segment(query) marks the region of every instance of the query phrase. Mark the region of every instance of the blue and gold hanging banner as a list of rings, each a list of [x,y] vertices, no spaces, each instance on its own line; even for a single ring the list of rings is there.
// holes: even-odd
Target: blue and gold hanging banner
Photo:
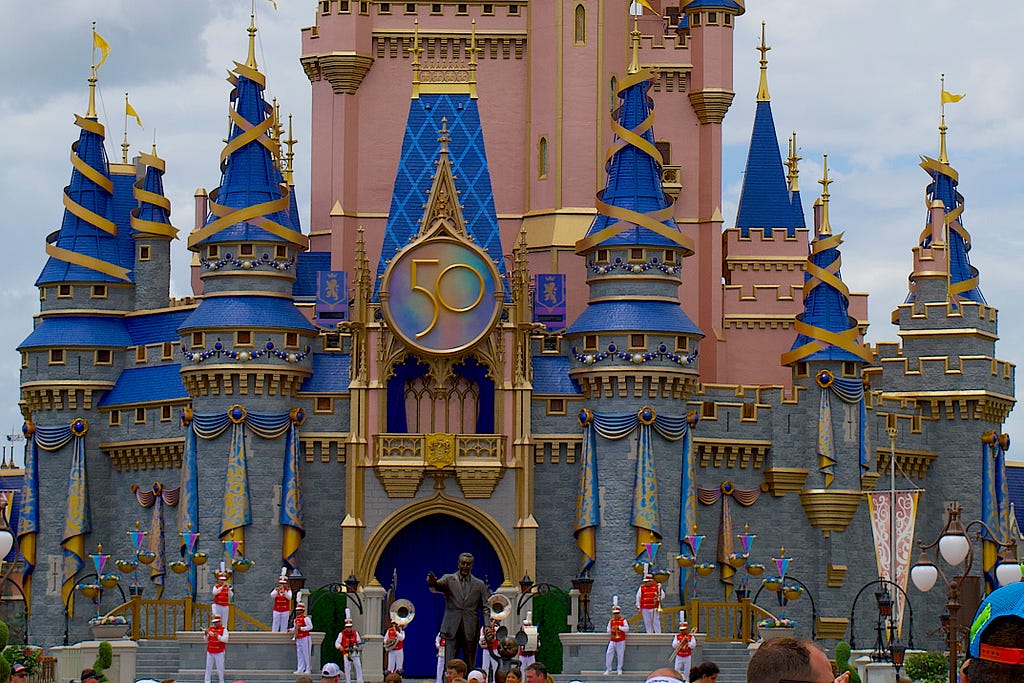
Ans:
[[[1000,544],[1011,543],[1009,500],[1005,469],[1005,452],[1009,447],[1009,435],[991,430],[982,435],[983,478],[982,483],[982,520],[988,528],[982,530],[983,546],[983,568],[988,591],[999,587],[995,572],[999,559]]]
[[[150,579],[156,586],[158,600],[162,596],[167,565],[165,547],[165,534],[164,505],[173,506],[177,505],[180,499],[180,489],[167,489],[159,482],[155,482],[152,487],[146,489],[136,486],[132,486],[132,491],[140,505],[146,509],[152,509],[151,521],[149,532],[145,536],[148,540],[148,545],[146,549],[153,553],[154,560],[150,565]],[[133,536],[133,543],[138,543],[142,540]]]
[[[548,332],[560,330],[566,328],[566,274],[537,274],[536,279],[536,285],[534,295],[534,322],[543,323]]]
[[[830,488],[834,479],[836,459],[833,439],[832,420],[829,396],[829,391],[823,387],[820,393],[816,452],[818,456],[818,467],[824,478],[824,488]]]
[[[78,418],[71,423],[69,430],[74,440],[74,447],[68,479],[66,503],[65,523],[61,544],[64,551],[63,566],[62,599],[68,607],[68,613],[73,615],[73,605],[69,599],[74,590],[76,574],[85,564],[85,535],[91,532],[91,514],[87,486],[85,447],[84,438],[88,430],[88,424],[84,419]]]
[[[822,369],[815,376],[815,380],[820,389],[816,452],[819,458],[819,471],[823,473],[826,489],[833,484],[837,460],[831,415],[830,397],[834,395],[845,403],[858,405],[859,411],[858,464],[859,477],[863,478],[870,469],[870,449],[863,381],[858,378],[838,378],[828,369]]]
[[[299,438],[298,429],[304,421],[305,414],[301,407],[290,411],[290,423],[286,438],[279,522],[282,526],[283,535],[282,542],[282,560],[286,566],[292,568],[296,566],[295,557],[305,535],[304,525],[301,482],[299,468]]]
[[[178,520],[179,538],[181,538],[180,553],[183,558],[191,556],[192,551],[187,545],[186,539],[191,538],[191,534],[198,532],[199,526],[198,503],[198,475],[196,457],[196,440],[197,436],[193,423],[194,414],[190,406],[181,410],[181,420],[185,430],[185,441],[181,469],[181,482],[179,490]],[[187,578],[190,596],[194,598],[196,594],[197,580],[195,564],[189,563],[189,569]]]
[[[618,414],[600,413],[585,409],[580,412],[579,419],[585,437],[578,492],[576,524],[574,532],[581,550],[592,564],[597,555],[596,544],[589,536],[600,523],[597,495],[597,451],[595,435],[608,440],[621,440],[640,428],[640,449],[648,454],[638,459],[630,524],[635,527],[637,535],[637,554],[647,550],[644,544],[659,542],[661,538],[657,491],[657,481],[654,467],[651,428],[668,441],[683,441],[683,459],[691,465],[682,469],[692,469],[689,434],[696,421],[695,412],[688,415],[672,415],[656,414],[652,408],[646,406],[637,411]],[[681,512],[681,524],[696,522],[696,493],[692,486],[684,487],[684,503],[685,512]],[[592,556],[586,550],[592,550]]]
[[[182,467],[181,501],[179,505],[179,531],[183,533],[198,532],[198,520],[196,458],[196,438],[211,440],[218,438],[230,427],[231,431],[222,518],[219,538],[240,543],[240,552],[244,554],[244,531],[252,519],[245,444],[247,428],[263,439],[275,439],[287,434],[284,458],[286,470],[295,472],[289,481],[287,474],[282,481],[282,520],[287,519],[283,553],[287,553],[286,561],[293,562],[304,533],[301,498],[301,485],[298,475],[298,455],[299,443],[298,430],[304,419],[304,412],[299,408],[283,413],[272,413],[246,410],[243,406],[235,404],[225,412],[203,414],[183,410],[182,419],[186,427],[186,441]]]
[[[598,474],[596,454],[596,439],[593,427],[594,413],[588,409],[583,408],[578,416],[583,433],[583,440],[578,482],[574,535],[579,550],[586,558],[580,572],[581,575],[590,570],[596,560],[596,532],[600,524],[600,514],[598,492]]]
[[[25,462],[17,533],[20,552],[23,558],[22,583],[26,606],[26,616],[31,616],[31,583],[36,561],[36,543],[39,530],[39,489],[38,448],[35,438],[35,426],[30,422],[25,422],[22,429],[26,441]]]
[[[315,319],[330,324],[335,324],[349,319],[348,271],[318,271],[317,276],[317,290],[315,312]]]

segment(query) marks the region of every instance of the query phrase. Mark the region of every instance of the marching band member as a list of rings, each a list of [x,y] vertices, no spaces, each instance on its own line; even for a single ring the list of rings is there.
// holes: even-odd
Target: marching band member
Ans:
[[[537,627],[532,624],[532,611],[528,611],[526,617],[522,623],[522,629],[527,637],[526,643],[520,649],[518,654],[522,670],[526,670],[528,666],[536,661],[536,654],[539,647],[539,639],[537,636]]]
[[[222,569],[216,573],[217,581],[216,585],[212,589],[213,600],[211,607],[213,614],[220,616],[222,623],[227,623],[228,619],[231,601],[233,597],[233,588],[228,582],[228,573]]]
[[[680,614],[679,632],[673,639],[673,649],[675,654],[674,669],[682,675],[684,681],[689,680],[691,665],[691,657],[693,649],[696,645],[696,638],[690,633],[688,623],[682,619],[682,614]]]
[[[354,671],[356,683],[364,683],[361,662],[361,650],[363,642],[358,633],[354,628],[350,609],[346,607],[346,616],[343,629],[339,634],[335,642],[335,646],[344,656],[344,669],[346,683],[351,683],[350,666]]]
[[[636,607],[641,613],[646,633],[662,633],[661,622],[658,611],[665,596],[665,592],[661,585],[655,582],[651,573],[645,570],[643,581],[636,594]]]
[[[437,651],[437,657],[435,683],[444,683],[446,643],[443,635],[439,632],[435,638],[435,647]]]
[[[296,645],[297,667],[294,673],[298,674],[311,673],[310,662],[312,639],[310,634],[313,628],[312,619],[306,615],[305,606],[300,603],[296,605],[296,615],[293,626],[293,635]]]
[[[497,669],[499,660],[498,651],[499,644],[496,634],[501,622],[493,617],[489,619],[489,624],[481,628],[479,643],[481,647],[482,655],[482,668],[486,675],[488,681],[495,681],[494,674]]]
[[[608,676],[611,672],[613,659],[617,658],[617,666],[616,673],[621,676],[622,672],[626,636],[629,626],[625,618],[621,617],[621,609],[618,603],[618,596],[613,596],[612,615],[605,630],[609,635],[609,642],[606,652],[606,667],[603,674]]]
[[[391,626],[385,634],[384,641],[384,646],[387,653],[387,668],[386,673],[393,673],[402,674],[404,666],[404,642],[406,635],[403,627],[394,620],[391,620]]]
[[[211,618],[211,624],[204,632],[206,640],[206,659],[204,679],[204,683],[210,683],[212,669],[215,664],[217,670],[219,683],[224,683],[225,654],[226,644],[230,638],[226,629],[222,624],[222,618],[215,613]]]
[[[285,569],[282,569],[282,574],[278,580],[278,585],[271,591],[272,605],[272,632],[284,632],[288,630],[287,624],[291,605],[292,593],[288,585],[288,581],[284,574]]]

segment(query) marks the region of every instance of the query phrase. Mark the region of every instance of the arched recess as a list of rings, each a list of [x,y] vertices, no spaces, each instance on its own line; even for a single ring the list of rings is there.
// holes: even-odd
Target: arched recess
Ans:
[[[414,521],[433,514],[443,514],[458,517],[475,527],[493,547],[500,561],[506,585],[510,585],[521,574],[512,541],[492,516],[463,500],[439,493],[433,497],[412,503],[393,512],[384,519],[368,540],[357,571],[357,577],[366,582],[373,576],[379,559],[384,550],[401,529]]]

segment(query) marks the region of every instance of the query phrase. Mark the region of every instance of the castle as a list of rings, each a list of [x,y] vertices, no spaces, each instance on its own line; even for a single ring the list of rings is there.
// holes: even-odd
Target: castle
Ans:
[[[982,517],[983,453],[1001,453],[999,429],[1014,404],[1014,366],[995,357],[997,317],[970,262],[955,169],[945,151],[924,160],[930,202],[922,233],[907,235],[911,289],[892,309],[900,341],[864,346],[868,297],[848,292],[840,269],[842,216],[830,215],[827,174],[806,226],[794,145],[783,159],[771,110],[764,36],[758,92],[757,105],[736,225],[722,225],[721,124],[732,101],[733,30],[745,12],[739,0],[636,3],[657,9],[634,16],[619,2],[375,2],[320,0],[315,25],[302,30],[302,58],[313,94],[310,226],[299,225],[288,138],[265,93],[250,26],[248,55],[232,67],[231,132],[221,153],[222,185],[196,196],[196,223],[185,240],[194,260],[194,300],[169,298],[170,249],[177,236],[162,189],[164,163],[155,152],[111,163],[93,99],[80,117],[61,227],[46,239],[36,328],[22,343],[22,406],[30,439],[19,526],[36,636],[56,643],[95,544],[117,558],[134,554],[124,533],[142,519],[155,557],[147,590],[206,599],[209,566],[172,577],[182,531],[217,563],[256,563],[237,579],[237,606],[259,617],[281,567],[298,568],[312,587],[354,576],[367,588],[391,587],[417,605],[422,649],[410,648],[407,670],[429,657],[441,607],[422,582],[426,570],[452,571],[457,553],[470,548],[490,586],[515,591],[522,576],[566,589],[582,572],[593,580],[592,613],[601,624],[614,595],[631,596],[637,586],[633,566],[646,548],[656,568],[674,568],[676,553],[719,564],[715,577],[697,578],[676,568],[664,584],[673,605],[692,597],[723,600],[743,579],[727,561],[745,524],[758,537],[750,561],[784,556],[816,602],[821,636],[841,638],[852,592],[878,576],[866,492],[885,487],[894,455],[897,489],[921,484],[916,537],[931,540],[943,526],[946,501],[962,502],[965,518]],[[937,623],[941,600],[912,596],[920,623]],[[704,550],[687,547],[686,536],[706,535]],[[85,618],[71,619],[71,634],[85,634]]]

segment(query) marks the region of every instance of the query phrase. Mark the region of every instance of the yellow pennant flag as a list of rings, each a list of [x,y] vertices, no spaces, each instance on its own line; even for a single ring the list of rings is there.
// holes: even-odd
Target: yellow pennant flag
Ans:
[[[99,34],[94,29],[93,34],[93,49],[100,49],[101,56],[99,61],[96,65],[97,69],[105,62],[111,50],[110,44]]]
[[[271,3],[274,9],[276,10],[278,9],[277,2],[276,0],[269,0]]]
[[[941,95],[941,104],[954,103],[959,101],[965,97],[965,93],[961,94],[954,94],[944,90],[942,90]]]
[[[642,15],[642,8],[645,8],[657,16],[661,16],[653,7],[648,0],[631,0],[630,7],[630,14],[634,16],[638,16]]]
[[[139,127],[143,127],[141,119],[139,115],[135,109],[130,103],[126,94],[125,106],[125,110],[126,116],[134,117]]]

